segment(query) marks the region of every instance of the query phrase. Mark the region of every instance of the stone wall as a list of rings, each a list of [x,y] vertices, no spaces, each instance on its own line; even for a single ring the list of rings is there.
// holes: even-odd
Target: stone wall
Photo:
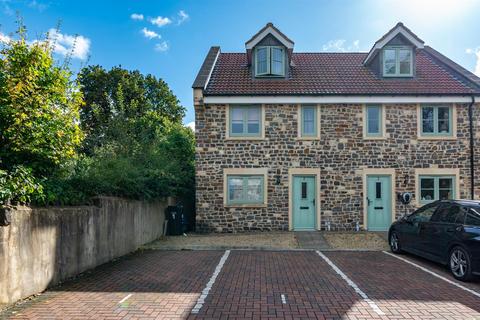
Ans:
[[[238,232],[252,230],[288,230],[288,168],[320,168],[320,179],[321,187],[319,193],[322,229],[330,221],[332,230],[352,230],[358,222],[363,228],[363,189],[362,170],[366,168],[394,168],[396,176],[395,186],[397,193],[407,191],[415,193],[415,168],[458,168],[460,172],[460,198],[469,198],[469,141],[467,104],[457,104],[457,140],[418,140],[417,135],[417,104],[386,105],[386,140],[363,140],[362,105],[320,105],[320,139],[311,141],[297,140],[297,105],[265,105],[265,140],[226,140],[226,105],[195,105],[196,115],[196,186],[197,230],[207,232]],[[225,208],[223,202],[223,168],[262,168],[269,168],[267,185],[268,191],[268,205],[264,208]],[[480,169],[479,124],[480,113],[476,104],[475,115],[477,173]],[[406,208],[397,201],[396,211],[398,215],[414,208],[414,203]],[[476,197],[479,198],[480,179],[476,179]],[[279,169],[281,178],[279,185],[274,184]]]
[[[165,201],[151,202],[132,201],[115,198],[99,198],[95,206],[35,208],[21,207],[13,210],[11,226],[0,227],[0,304],[8,304],[44,290],[49,286],[128,253],[134,251],[142,245],[160,237],[163,232]]]

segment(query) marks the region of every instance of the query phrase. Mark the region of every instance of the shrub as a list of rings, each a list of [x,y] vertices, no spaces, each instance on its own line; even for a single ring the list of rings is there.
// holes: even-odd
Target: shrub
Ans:
[[[29,203],[32,197],[36,197],[37,199],[41,199],[43,195],[43,187],[32,174],[32,170],[23,166],[14,166],[10,172],[0,169],[0,205],[12,203]]]

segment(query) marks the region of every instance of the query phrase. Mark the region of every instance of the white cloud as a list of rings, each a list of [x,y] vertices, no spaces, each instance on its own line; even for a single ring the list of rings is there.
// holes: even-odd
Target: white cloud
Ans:
[[[48,6],[47,4],[43,3],[40,2],[36,0],[33,0],[28,3],[28,5],[29,7],[37,10],[41,12],[45,10]]]
[[[144,36],[145,37],[149,39],[153,39],[157,38],[159,39],[162,37],[159,34],[154,31],[150,30],[146,28],[143,28],[141,31],[141,32]]]
[[[157,16],[159,17],[153,18],[149,18],[151,19],[149,21],[153,24],[159,27],[161,27],[169,24],[173,21],[167,17]]]
[[[194,132],[195,130],[195,122],[193,121],[188,123],[187,122],[186,127],[191,128]]]
[[[346,40],[342,39],[338,39],[334,40],[331,40],[322,47],[323,51],[341,52],[358,51],[359,49],[359,40],[355,40],[351,45],[347,45],[347,44]]]
[[[180,10],[178,13],[178,18],[179,16],[178,20],[177,25],[179,25],[188,20],[189,19],[189,15],[183,10]]]
[[[162,41],[164,42],[158,43],[155,45],[155,51],[164,52],[168,50],[169,48],[169,46],[167,42],[166,41]]]
[[[62,55],[66,55],[72,52],[72,58],[77,58],[83,60],[87,58],[90,48],[91,40],[81,35],[75,36],[63,34],[52,28],[49,31],[49,37],[50,41],[54,44],[53,48],[54,52]]]
[[[11,37],[0,32],[0,42],[4,42],[5,43],[11,41],[12,39]]]
[[[469,54],[474,54],[476,58],[476,63],[474,71],[475,74],[480,77],[480,47],[478,47],[474,49],[470,48],[466,49],[466,53]]]
[[[134,20],[137,20],[142,21],[144,19],[144,15],[142,14],[132,13],[134,14],[131,14],[130,18]]]

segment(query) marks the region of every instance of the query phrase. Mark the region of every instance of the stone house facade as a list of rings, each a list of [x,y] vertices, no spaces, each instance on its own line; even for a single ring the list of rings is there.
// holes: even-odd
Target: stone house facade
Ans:
[[[448,198],[480,198],[480,181],[470,174],[478,167],[480,115],[479,105],[480,79],[428,46],[400,22],[375,43],[369,53],[294,53],[292,41],[271,24],[267,25],[246,43],[246,53],[222,53],[218,47],[211,48],[193,85],[196,129],[196,215],[197,230],[203,232],[239,232],[255,230],[386,230],[395,218],[431,201]],[[407,193],[412,195],[412,201],[406,204],[399,200]]]

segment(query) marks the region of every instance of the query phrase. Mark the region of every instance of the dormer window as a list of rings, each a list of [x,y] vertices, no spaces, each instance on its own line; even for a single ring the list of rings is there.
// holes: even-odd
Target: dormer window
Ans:
[[[413,56],[411,47],[387,47],[383,49],[383,77],[407,77],[413,75]]]
[[[260,46],[255,49],[255,76],[285,76],[285,51],[283,47],[275,46]]]

